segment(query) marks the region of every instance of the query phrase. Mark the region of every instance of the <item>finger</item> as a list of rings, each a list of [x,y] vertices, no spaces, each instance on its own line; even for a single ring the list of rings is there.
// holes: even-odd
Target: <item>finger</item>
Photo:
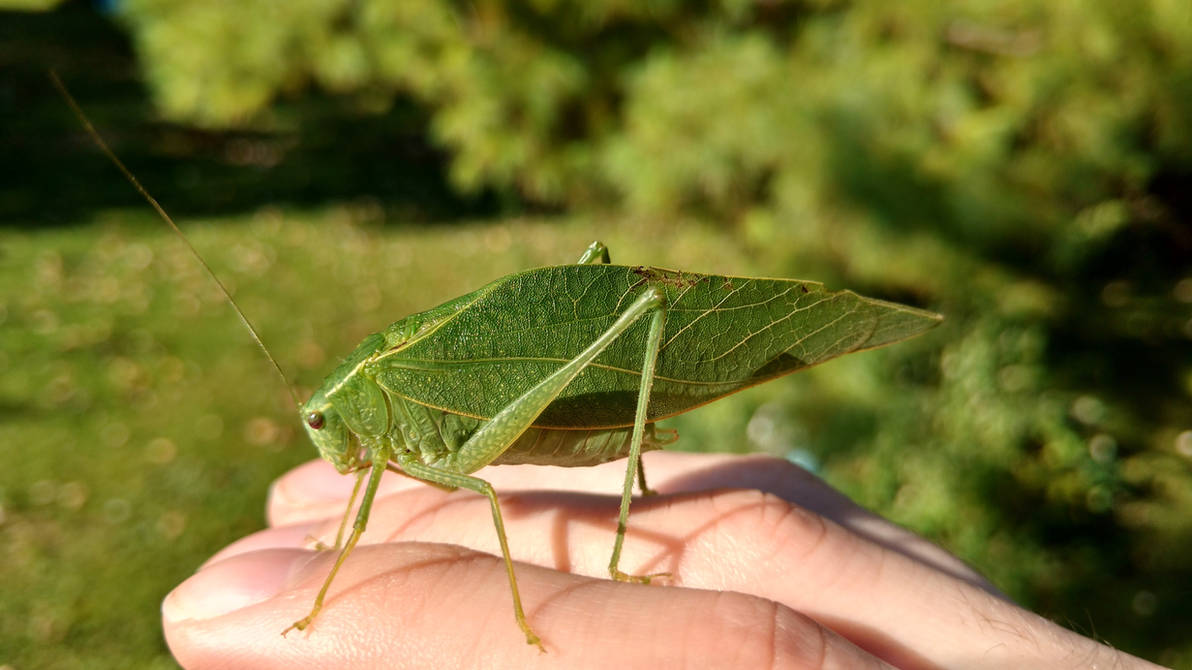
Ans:
[[[1025,658],[1015,655],[1028,639],[1032,663],[1056,662],[1087,641],[925,562],[898,553],[774,496],[752,491],[722,491],[652,497],[636,503],[621,567],[634,574],[670,570],[683,585],[747,592],[773,599],[814,616],[863,647],[907,667],[966,665],[978,654],[983,663],[1021,665]],[[560,492],[531,491],[502,497],[513,554],[519,559],[602,578],[606,552],[591,548],[609,547],[614,532],[616,503],[608,497]],[[409,539],[446,541],[494,553],[498,550],[486,499],[467,492],[448,493],[424,486],[402,491],[377,502],[364,544]],[[312,534],[333,533],[335,524],[311,525]],[[267,537],[287,530],[273,529],[261,534],[258,546],[268,546]],[[293,534],[273,537],[284,543],[294,539]]]
[[[821,516],[876,544],[1004,598],[1000,591],[969,566],[937,545],[863,508],[810,472],[785,460],[762,455],[738,457],[729,456],[709,463],[704,467],[690,469],[669,479],[668,484],[672,490],[703,491],[732,488],[747,488],[770,494]]]
[[[354,479],[340,474],[324,461],[311,461],[295,468],[280,478],[271,489],[267,506],[271,528],[246,537],[222,549],[207,561],[205,566],[245,552],[276,548],[312,548],[316,543],[333,544],[345,514],[347,502],[351,495]],[[504,494],[519,489],[555,488],[585,489],[609,483],[610,468],[606,465],[592,468],[572,469],[526,466],[488,468],[483,471]],[[423,482],[395,474],[383,478],[378,490],[377,502],[393,498],[387,509],[408,509],[410,518],[417,518],[443,502],[443,492]],[[384,541],[390,533],[373,522],[361,542],[366,544]],[[673,469],[682,472],[696,467],[696,461],[705,462],[704,458],[688,459],[671,459]],[[575,471],[580,477],[560,477],[559,470],[568,475]],[[568,499],[561,496],[557,504],[566,504]],[[546,497],[541,499],[544,504],[552,498]]]
[[[953,575],[859,535],[812,512],[770,494],[747,490],[661,495],[635,502],[620,568],[632,574],[668,572],[683,586],[748,593],[774,600],[794,610],[807,613],[864,648],[897,663],[915,667],[937,663],[945,667],[972,653],[974,641],[1003,649],[1019,648],[1010,623],[994,635],[976,623],[991,616],[1027,627],[1040,623],[1035,617]],[[514,559],[592,577],[604,577],[616,524],[617,501],[613,497],[576,493],[528,491],[501,496],[506,525]],[[465,491],[447,493],[427,486],[398,492],[376,502],[363,544],[416,540],[457,544],[493,554],[500,552],[486,498]],[[333,534],[336,524],[329,522],[313,533]],[[920,659],[920,647],[931,650]]]
[[[510,594],[501,560],[458,547],[408,543],[362,547],[348,561],[332,587],[327,603],[309,631],[282,636],[277,634],[306,612],[329,566],[329,556],[278,550],[243,554],[201,571],[169,595],[163,604],[164,629],[171,651],[184,667],[290,668],[515,667],[572,667],[576,668],[745,667],[841,668],[884,667],[881,662],[805,616],[764,599],[737,594],[683,589],[659,589],[592,579],[524,565],[516,567],[530,623],[549,650],[544,656],[526,643],[510,612]]]
[[[658,451],[643,455],[646,468],[651,474],[651,487],[660,492],[696,492],[729,488],[752,489],[769,493],[825,517],[874,542],[962,579],[1001,597],[996,588],[966,564],[934,544],[862,508],[807,471],[784,460],[762,455],[702,454]],[[268,507],[271,526],[302,523],[305,534],[326,537],[326,527],[308,524],[313,521],[340,523],[354,480],[341,475],[323,461],[308,463],[281,477],[271,491]],[[585,491],[609,495],[608,502],[620,504],[614,496],[621,488],[625,474],[624,460],[586,468],[565,468],[538,466],[504,466],[484,468],[479,474],[503,493],[521,490],[558,490]],[[382,499],[397,492],[422,489],[427,485],[407,477],[389,476],[383,479],[377,496]],[[244,547],[252,550],[263,546],[255,539]]]

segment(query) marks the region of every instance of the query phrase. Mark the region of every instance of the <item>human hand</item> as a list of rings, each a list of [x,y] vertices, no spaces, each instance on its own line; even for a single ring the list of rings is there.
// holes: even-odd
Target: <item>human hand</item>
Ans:
[[[634,500],[621,568],[632,574],[670,572],[671,587],[610,582],[607,573],[625,464],[621,461],[591,468],[500,466],[477,472],[498,490],[527,617],[549,652],[527,645],[514,620],[509,590],[486,498],[462,490],[450,493],[394,475],[382,482],[366,532],[333,584],[324,608],[307,632],[280,632],[307,613],[336,553],[310,550],[310,537],[333,538],[353,483],[322,461],[305,464],[279,479],[269,495],[270,527],[222,550],[166,598],[162,608],[166,639],[183,667],[289,668],[446,667],[785,667],[1022,668],[1157,667],[1073,633],[1013,604],[971,569],[939,547],[853,504],[813,475],[780,459],[653,452],[644,457],[650,484],[660,495]]]

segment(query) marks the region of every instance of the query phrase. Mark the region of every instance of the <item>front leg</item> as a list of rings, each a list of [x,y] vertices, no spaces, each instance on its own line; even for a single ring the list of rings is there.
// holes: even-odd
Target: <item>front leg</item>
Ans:
[[[361,466],[356,473],[356,479],[346,507],[338,528],[333,545],[328,545],[317,538],[312,536],[308,536],[314,543],[314,548],[319,551],[334,549],[339,550],[343,545],[343,539],[353,507],[360,490],[365,477],[370,472],[371,466]]]
[[[366,527],[370,510],[382,476],[386,469],[387,459],[383,452],[374,456],[369,471],[369,477],[352,532],[337,558],[323,584],[308,615],[281,632],[284,637],[292,629],[304,630],[311,624],[322,608],[326,596],[330,586],[339,570],[358,542]],[[357,488],[361,480],[357,479]]]

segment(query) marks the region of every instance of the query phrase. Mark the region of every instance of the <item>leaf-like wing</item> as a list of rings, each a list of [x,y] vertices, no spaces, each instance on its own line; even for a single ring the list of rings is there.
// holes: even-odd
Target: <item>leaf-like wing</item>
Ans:
[[[919,334],[942,320],[937,314],[844,291],[828,291],[820,283],[796,280],[732,277],[617,265],[569,265],[536,269],[504,277],[456,302],[454,312],[418,337],[381,356],[372,367],[376,380],[389,391],[426,405],[487,419],[577,354],[608,328],[648,283],[659,287],[667,297],[668,317],[649,407],[650,421],[680,413],[739,390],[851,352],[882,346]],[[534,426],[561,428],[608,428],[632,424],[649,319],[643,319],[611,344],[540,417]]]

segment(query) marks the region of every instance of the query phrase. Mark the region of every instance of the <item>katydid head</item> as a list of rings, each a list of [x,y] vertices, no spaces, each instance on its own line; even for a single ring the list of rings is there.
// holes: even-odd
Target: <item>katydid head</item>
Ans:
[[[375,382],[360,374],[360,367],[386,345],[382,335],[376,334],[367,337],[326,379],[310,399],[299,408],[300,416],[307,433],[322,457],[343,473],[355,471],[366,462],[364,442],[377,439],[386,433],[389,427],[389,411],[384,395]]]
[[[361,450],[353,439],[351,432],[337,410],[327,399],[321,389],[306,403],[299,408],[300,417],[308,435],[323,459],[328,460],[341,474],[353,471],[362,463]]]

